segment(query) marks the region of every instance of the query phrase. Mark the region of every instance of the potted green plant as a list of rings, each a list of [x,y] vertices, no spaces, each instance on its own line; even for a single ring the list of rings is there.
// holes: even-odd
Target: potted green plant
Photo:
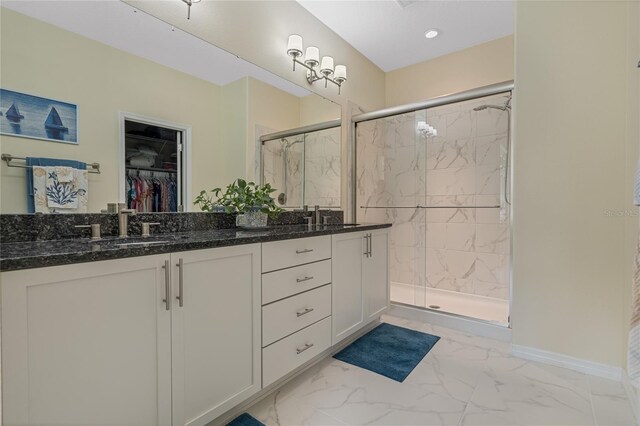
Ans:
[[[236,225],[241,227],[250,228],[258,228],[267,226],[268,217],[278,214],[283,210],[276,205],[275,200],[269,195],[276,191],[270,184],[261,185],[241,179],[237,179],[226,187],[225,192],[220,188],[215,188],[209,192],[218,199],[215,200],[204,191],[196,198],[194,204],[199,204],[202,211],[214,211],[221,208],[228,213],[238,213],[236,220]]]

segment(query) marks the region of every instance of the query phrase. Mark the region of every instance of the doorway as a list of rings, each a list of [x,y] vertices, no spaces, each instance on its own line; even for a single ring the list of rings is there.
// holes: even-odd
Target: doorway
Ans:
[[[141,213],[150,213],[181,212],[189,210],[191,195],[191,171],[190,150],[191,128],[185,125],[129,113],[120,113],[120,137],[121,141],[119,197],[121,202]]]

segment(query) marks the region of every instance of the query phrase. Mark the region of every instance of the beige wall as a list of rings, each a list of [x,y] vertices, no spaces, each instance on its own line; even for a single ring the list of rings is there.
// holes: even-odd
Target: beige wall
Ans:
[[[325,98],[315,95],[310,95],[300,98],[300,126],[304,126],[339,119],[341,118],[341,110],[340,106]]]
[[[385,85],[385,103],[387,107],[422,101],[438,96],[450,94],[514,79],[514,42],[513,36],[508,36],[462,50],[427,61],[392,71],[386,74]]]
[[[232,159],[233,162],[228,167],[234,171],[235,175],[229,177],[227,181],[205,188],[193,188],[193,193],[196,194],[203,189],[211,189],[216,186],[223,187],[229,184],[234,179],[241,177],[245,178],[246,160],[248,153],[246,141],[248,137],[247,121],[248,109],[248,96],[249,98],[247,79],[244,78],[228,84],[221,87],[221,100],[220,104],[221,122],[221,140],[227,143],[231,143],[237,148],[236,157]]]
[[[255,173],[256,157],[257,152],[256,145],[256,139],[261,135],[256,135],[256,126],[261,126],[278,131],[296,128],[300,126],[300,98],[297,97],[252,78],[247,78],[249,97],[247,124],[248,128],[247,149],[248,153],[246,167],[247,178],[252,179],[256,179]]]
[[[193,189],[222,183],[244,173],[244,144],[221,144],[217,137],[219,124],[217,111],[220,87],[74,34],[3,8],[1,15],[1,55],[2,67],[1,84],[3,88],[69,102],[77,103],[79,111],[79,145],[74,145],[5,136],[0,137],[0,151],[18,156],[46,156],[101,163],[102,175],[90,175],[89,211],[98,211],[108,203],[118,200],[119,192],[118,170],[120,150],[118,112],[123,111],[173,121],[192,126]],[[3,213],[26,212],[25,170],[1,164],[1,209]]]
[[[638,150],[638,139],[627,130],[637,125],[638,115],[632,116],[631,105],[637,108],[638,98],[631,94],[628,73],[637,71],[629,61],[631,29],[627,25],[638,25],[637,18],[626,20],[632,3],[603,1],[581,2],[532,2],[516,2],[516,71],[514,165],[513,251],[513,302],[512,319],[514,343],[617,366],[624,364],[628,323],[629,285],[632,254],[624,241],[630,230],[624,217],[612,217],[607,212],[637,212],[631,205],[630,178]],[[627,120],[636,121],[629,126]]]

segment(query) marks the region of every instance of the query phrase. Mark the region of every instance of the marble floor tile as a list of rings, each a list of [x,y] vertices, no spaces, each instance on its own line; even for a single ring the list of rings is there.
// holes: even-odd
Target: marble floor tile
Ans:
[[[631,408],[621,384],[570,370],[517,358],[510,354],[510,344],[438,326],[391,316],[382,316],[384,322],[440,336],[440,340],[402,383],[390,379],[332,358],[323,360],[250,408],[248,412],[267,426],[324,425],[454,425],[523,425],[527,426],[550,425],[633,425]]]
[[[596,424],[602,426],[611,425],[609,426],[620,425],[633,425],[634,419],[633,413],[625,391],[621,383],[602,378],[594,377],[588,377]]]
[[[291,426],[295,425],[316,426],[344,426],[344,423],[325,414],[291,396],[282,398],[281,392],[276,392],[256,404],[248,411],[252,416],[263,423],[267,426]]]

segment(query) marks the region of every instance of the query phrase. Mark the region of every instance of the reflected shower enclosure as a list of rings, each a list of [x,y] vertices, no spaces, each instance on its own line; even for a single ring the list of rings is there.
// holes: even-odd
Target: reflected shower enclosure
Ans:
[[[318,205],[324,208],[339,208],[341,203],[341,129],[339,126],[325,129],[270,139],[268,135],[263,138],[261,150],[261,166],[262,182],[271,184],[276,190],[273,195],[278,205],[283,208],[301,208],[305,205],[312,206]]]
[[[357,123],[356,130],[356,222],[390,222],[394,224],[390,236],[390,251],[391,301],[475,318],[507,326],[509,321],[510,279],[510,239],[509,168],[511,91],[490,96]]]

